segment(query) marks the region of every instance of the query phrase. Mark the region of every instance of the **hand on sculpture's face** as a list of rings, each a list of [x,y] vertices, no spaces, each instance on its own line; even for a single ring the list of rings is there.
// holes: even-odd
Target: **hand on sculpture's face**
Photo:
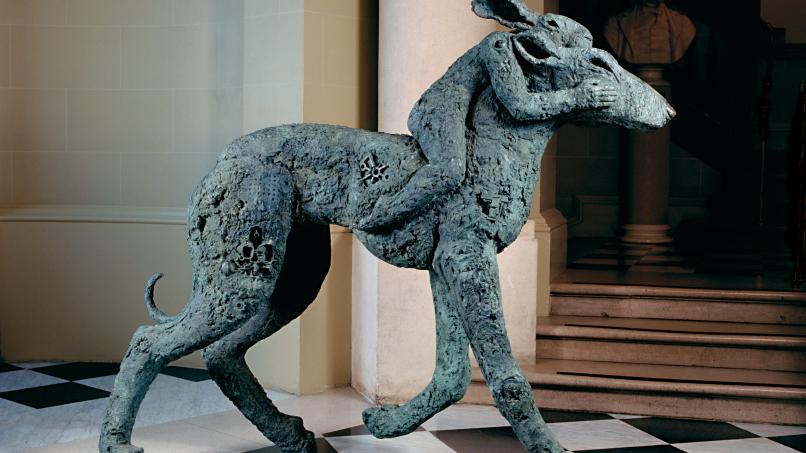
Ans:
[[[613,56],[603,50],[585,46],[569,47],[559,46],[543,28],[536,27],[512,35],[512,48],[528,82],[530,91],[541,92],[569,90],[574,108],[566,119],[587,126],[593,126],[612,123],[631,128],[652,129],[664,126],[674,115],[674,111],[660,94],[644,82],[620,66]]]
[[[579,99],[578,106],[584,109],[602,109],[614,106],[618,98],[618,91],[615,85],[607,81],[603,81],[598,78],[590,78],[582,81],[577,87]]]
[[[571,86],[575,88],[576,96],[581,97],[580,108],[567,117],[572,122],[587,126],[594,126],[606,124],[617,124],[628,128],[648,130],[663,127],[676,113],[663,96],[642,80],[620,66],[614,57],[604,50],[592,48],[590,49],[567,49],[565,53],[560,55],[568,64],[568,70],[554,73],[558,87]]]
[[[586,125],[617,124],[630,128],[651,129],[662,127],[676,114],[664,97],[640,79],[622,68],[610,54],[602,50],[592,48],[592,36],[584,26],[567,17],[551,14],[540,15],[529,9],[522,0],[472,0],[473,10],[480,17],[493,19],[506,26],[513,28],[511,47],[532,92],[543,92],[565,90],[573,90],[573,99],[576,109],[568,115],[568,120]],[[656,0],[646,0],[661,3]]]

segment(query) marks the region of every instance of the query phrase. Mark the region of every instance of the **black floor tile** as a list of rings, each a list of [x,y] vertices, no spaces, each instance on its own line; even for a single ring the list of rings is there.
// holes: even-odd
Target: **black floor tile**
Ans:
[[[359,425],[352,427],[343,429],[323,434],[323,437],[337,437],[350,436],[367,435],[371,435],[370,431],[369,431],[365,425]],[[425,431],[425,428],[419,427],[414,431]]]
[[[581,421],[589,421],[613,419],[613,417],[607,414],[589,413],[551,410],[539,410],[546,423],[572,422]]]
[[[760,437],[728,423],[707,421],[681,420],[662,418],[626,419],[622,421],[670,444],[724,440]]]
[[[366,435],[370,433],[366,426],[362,425],[358,425],[351,428],[347,428],[341,429],[337,431],[332,431],[328,433],[322,434],[323,437],[333,437],[356,436],[362,436]]]
[[[316,438],[317,449],[317,453],[338,453],[324,438]],[[252,450],[244,453],[282,453],[282,451],[279,447],[273,446]]]
[[[208,370],[174,366],[167,366],[161,372],[161,374],[169,375],[175,377],[195,382],[198,382],[211,379]]]
[[[769,439],[777,442],[800,452],[806,452],[806,434],[801,435],[783,436],[777,437],[773,437]]]
[[[1,362],[0,363],[0,372],[16,371],[17,370],[22,369],[20,368],[15,366],[7,363]]]
[[[364,424],[356,426],[339,430],[330,432],[323,434],[323,437],[338,437],[349,436],[366,435],[371,434]]]
[[[102,398],[109,396],[109,392],[75,383],[73,382],[63,383],[0,393],[0,398],[5,399],[37,409]]]
[[[119,371],[119,364],[115,363],[101,363],[75,362],[56,365],[52,365],[33,369],[34,371],[63,379],[72,381],[114,375]]]
[[[434,431],[430,433],[435,436],[441,441],[458,452],[468,453],[520,452],[525,451],[510,427],[502,427],[498,428],[492,428]]]
[[[576,453],[650,453],[679,453],[684,451],[670,445],[660,445],[658,446],[650,446],[628,447],[607,449],[587,450],[575,450]]]

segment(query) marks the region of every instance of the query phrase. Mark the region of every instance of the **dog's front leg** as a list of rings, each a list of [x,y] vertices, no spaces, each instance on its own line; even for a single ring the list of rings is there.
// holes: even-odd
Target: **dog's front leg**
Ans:
[[[512,426],[517,436],[527,451],[534,453],[561,453],[565,451],[548,428],[534,403],[531,386],[524,376],[512,353],[506,332],[501,301],[495,245],[485,238],[471,235],[458,235],[458,239],[442,238],[433,266],[447,283],[449,290],[458,302],[458,308],[465,330],[497,407]]]
[[[456,300],[452,299],[445,281],[438,273],[431,271],[430,276],[436,315],[436,365],[432,379],[426,388],[411,400],[400,406],[388,405],[366,409],[363,414],[364,421],[370,431],[377,437],[382,438],[395,437],[412,432],[427,420],[463,397],[470,382],[471,372],[468,355],[468,340],[457,309]]]

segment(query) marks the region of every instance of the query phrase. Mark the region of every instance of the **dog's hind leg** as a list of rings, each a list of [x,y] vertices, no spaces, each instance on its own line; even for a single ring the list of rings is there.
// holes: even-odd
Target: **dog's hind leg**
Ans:
[[[255,316],[248,321],[238,330],[207,347],[202,354],[213,378],[223,392],[262,433],[284,451],[293,452],[316,452],[313,433],[306,431],[300,418],[284,414],[275,407],[248,367],[244,358],[246,351],[256,343],[272,334],[302,313],[315,298],[328,271],[330,263],[330,233],[327,224],[308,227],[294,226],[288,239],[284,263],[269,305],[263,306]]]
[[[471,379],[471,370],[468,354],[468,340],[456,304],[442,276],[431,270],[430,275],[432,292],[435,306],[436,330],[436,364],[432,379],[426,388],[411,400],[400,406],[388,405],[366,409],[363,414],[364,422],[373,435],[380,438],[396,437],[410,433],[427,420],[463,397]]]
[[[170,362],[204,347],[236,330],[268,303],[281,269],[287,237],[290,232],[293,194],[291,177],[286,169],[264,169],[257,165],[232,165],[221,170],[217,178],[227,181],[227,191],[220,192],[221,182],[214,177],[202,184],[201,192],[218,190],[221,194],[216,203],[218,227],[195,240],[191,234],[191,251],[194,261],[193,295],[181,314],[159,324],[141,327],[135,332],[117,375],[99,440],[99,451],[107,453],[142,452],[140,448],[131,445],[131,434],[137,412],[148,388],[161,369]],[[221,271],[224,263],[229,268],[229,272]],[[262,252],[255,254],[262,246]]]

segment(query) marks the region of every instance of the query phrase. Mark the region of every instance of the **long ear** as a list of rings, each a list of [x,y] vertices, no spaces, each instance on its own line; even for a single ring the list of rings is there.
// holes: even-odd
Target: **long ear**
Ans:
[[[529,29],[536,25],[538,20],[539,15],[531,10],[524,4],[522,0],[472,0],[472,9],[478,17],[493,19],[503,25],[511,28],[524,29]]]

